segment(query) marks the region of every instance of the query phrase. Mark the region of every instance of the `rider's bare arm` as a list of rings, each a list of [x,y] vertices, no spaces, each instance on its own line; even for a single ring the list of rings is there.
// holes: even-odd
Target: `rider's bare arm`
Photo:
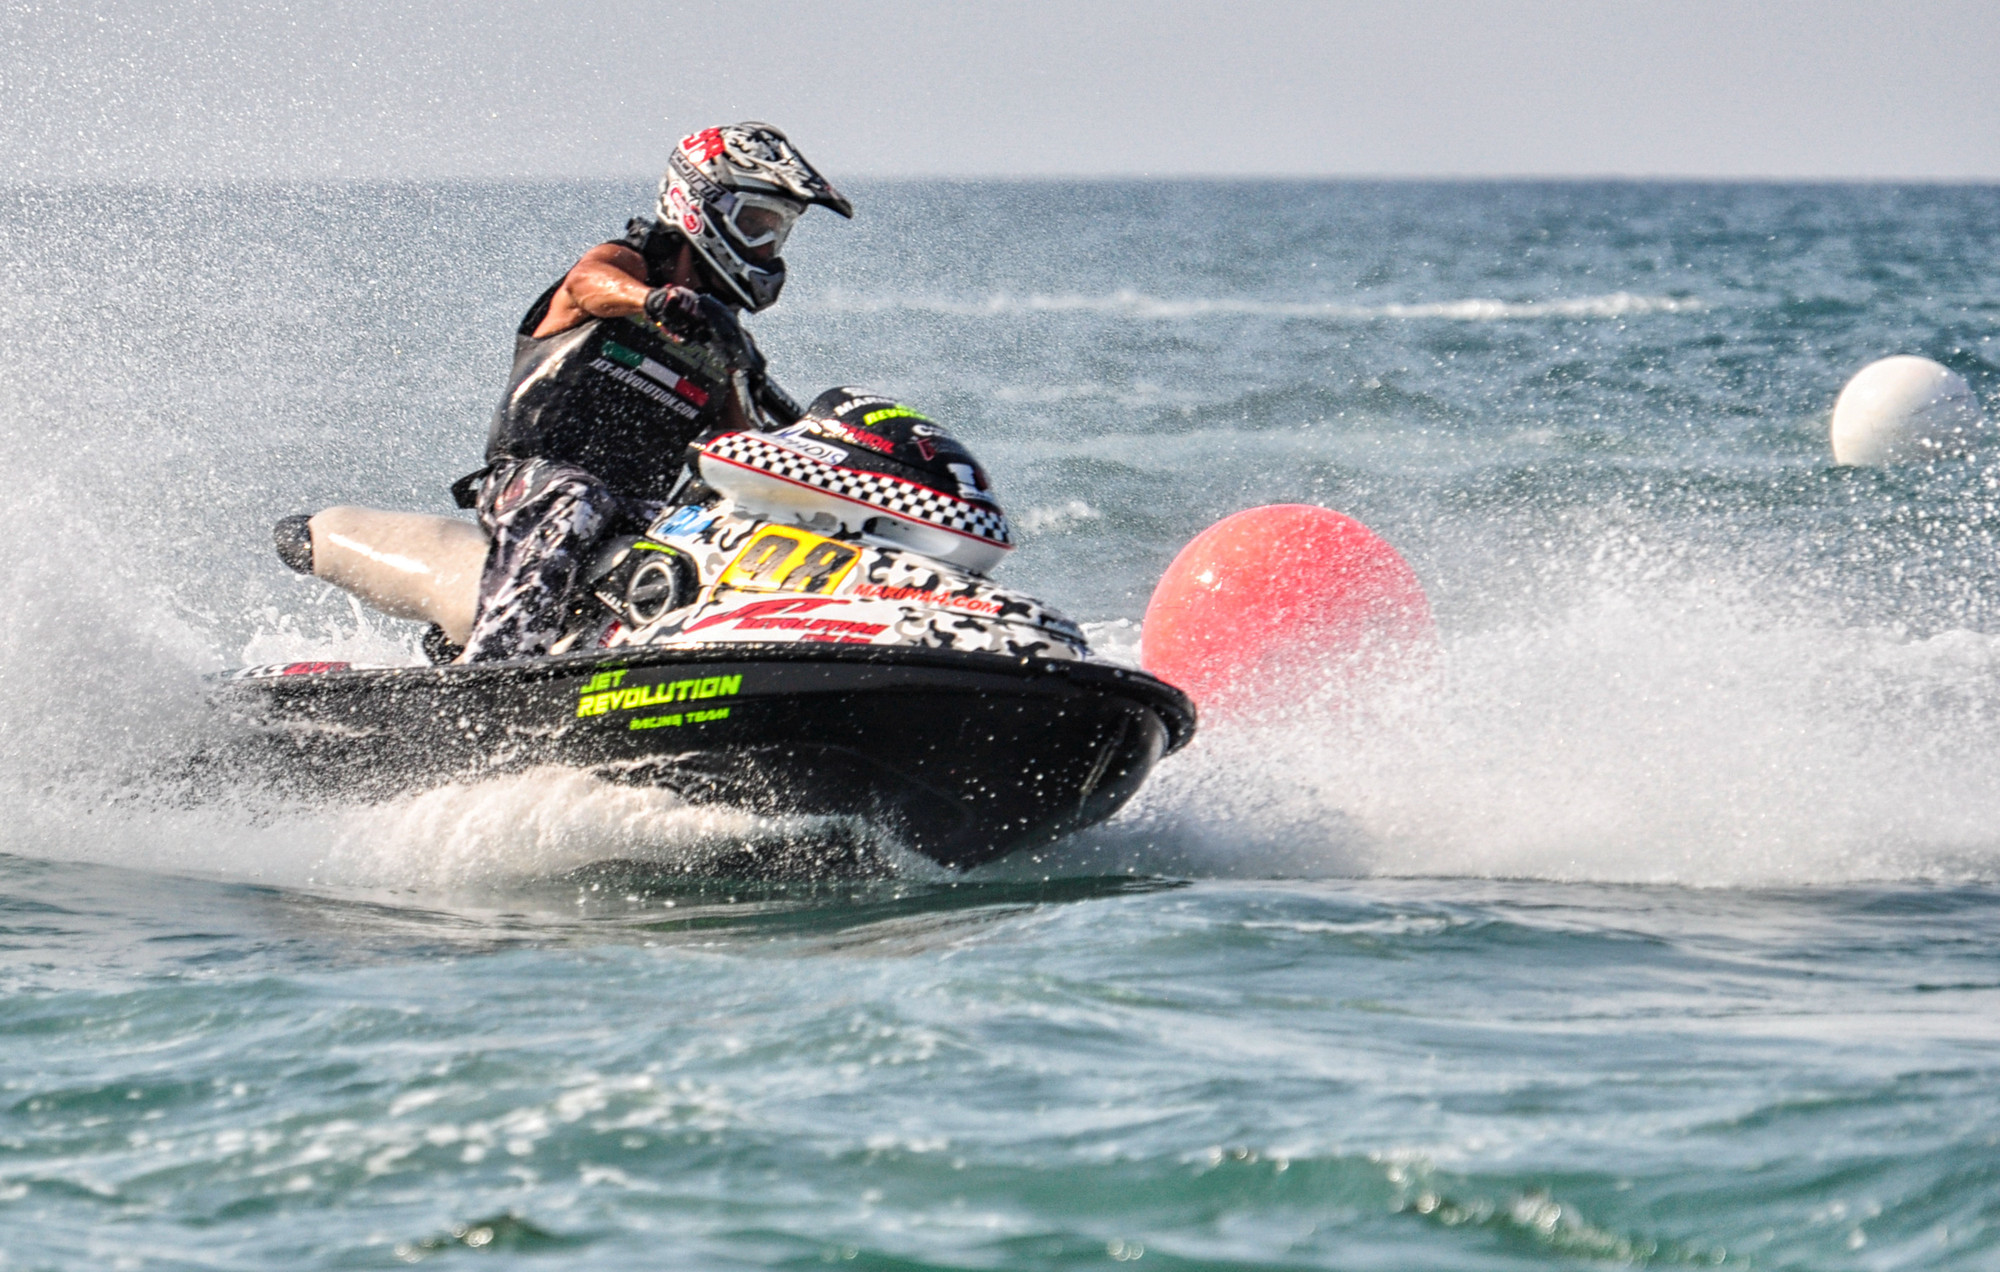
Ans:
[[[616,244],[602,244],[585,253],[565,278],[551,302],[547,314],[533,334],[536,339],[569,329],[593,317],[623,317],[642,312],[650,287],[646,280],[647,270],[643,256],[631,248]]]
[[[650,284],[646,281],[648,272],[643,256],[629,247],[607,242],[587,251],[571,270],[552,299],[547,314],[532,335],[537,339],[576,327],[591,318],[624,317],[644,312],[647,295],[658,285],[690,286],[696,280],[691,251],[684,245],[670,277]],[[753,427],[734,393],[723,404],[724,425],[733,429]]]

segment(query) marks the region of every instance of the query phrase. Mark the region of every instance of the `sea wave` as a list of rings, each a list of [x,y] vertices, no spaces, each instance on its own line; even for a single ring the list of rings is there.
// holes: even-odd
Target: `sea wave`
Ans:
[[[2000,745],[2000,635],[1959,629],[1917,639],[1897,630],[1839,625],[1786,613],[1747,582],[1714,575],[1695,581],[1597,579],[1573,604],[1486,630],[1447,635],[1442,663],[1430,673],[1356,689],[1339,655],[1295,678],[1278,708],[1236,717],[1210,712],[1191,748],[1167,761],[1121,820],[1079,836],[1036,869],[1246,877],[1385,876],[1474,877],[1580,882],[1765,887],[1912,880],[1957,884],[2000,879],[2000,806],[1989,758]],[[1090,634],[1136,654],[1138,631],[1093,624]]]
[[[324,885],[451,889],[563,874],[612,861],[667,874],[837,873],[864,856],[871,868],[921,876],[936,869],[900,849],[889,836],[852,818],[763,815],[723,805],[693,805],[666,789],[608,781],[576,769],[547,766],[479,781],[453,783],[376,805],[352,806],[333,814],[309,881]]]
[[[1072,498],[1057,504],[1038,505],[1028,508],[1016,521],[1025,532],[1032,533],[1045,531],[1061,533],[1087,523],[1102,521],[1104,514],[1084,500]]]
[[[995,293],[976,298],[925,296],[876,296],[831,292],[811,305],[824,312],[849,313],[917,312],[971,317],[1073,312],[1094,313],[1152,321],[1172,321],[1214,316],[1268,317],[1338,322],[1433,319],[1469,322],[1558,318],[1616,318],[1649,314],[1702,312],[1708,305],[1695,297],[1651,296],[1622,291],[1588,296],[1538,300],[1471,298],[1426,302],[1393,302],[1371,305],[1324,301],[1289,301],[1234,297],[1160,297],[1125,289],[1102,295]]]

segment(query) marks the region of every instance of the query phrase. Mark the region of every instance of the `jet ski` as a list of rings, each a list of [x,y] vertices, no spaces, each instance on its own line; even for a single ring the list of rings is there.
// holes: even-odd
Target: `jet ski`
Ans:
[[[545,655],[473,664],[457,660],[471,627],[487,541],[476,524],[444,517],[339,506],[278,523],[278,553],[292,567],[341,587],[385,614],[431,624],[424,645],[433,665],[369,667],[336,662],[295,662],[227,672],[218,696],[283,792],[309,798],[371,799],[553,763],[764,813],[859,817],[942,865],[967,869],[1107,819],[1129,801],[1162,757],[1186,745],[1197,727],[1194,704],[1175,686],[1093,654],[1080,627],[1049,607],[987,577],[1014,547],[1010,526],[974,458],[931,420],[887,398],[837,389],[789,428],[720,432],[690,447],[689,476],[671,501],[646,509],[638,531],[612,537],[585,571],[562,638]]]

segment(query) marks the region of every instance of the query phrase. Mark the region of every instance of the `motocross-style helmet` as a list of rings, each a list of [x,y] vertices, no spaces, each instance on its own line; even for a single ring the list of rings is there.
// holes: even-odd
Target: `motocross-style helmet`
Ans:
[[[750,311],[761,311],[776,301],[785,280],[786,266],[779,254],[795,221],[809,206],[818,204],[851,219],[853,206],[801,157],[781,131],[767,124],[749,121],[697,132],[681,139],[660,182],[658,212],[659,223],[684,235],[715,277]]]
[[[729,432],[699,446],[699,476],[749,514],[810,524],[825,515],[848,531],[863,533],[978,575],[1001,562],[1014,545],[1007,519],[992,495],[985,474],[967,450],[929,419],[889,398],[847,387],[821,393],[798,423],[774,433]]]

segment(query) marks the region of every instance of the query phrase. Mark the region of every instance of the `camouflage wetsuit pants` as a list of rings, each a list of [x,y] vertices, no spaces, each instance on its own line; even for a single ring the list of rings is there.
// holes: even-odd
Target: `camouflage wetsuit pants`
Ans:
[[[480,484],[476,503],[479,519],[491,542],[480,582],[477,613],[467,643],[466,662],[484,661],[544,653],[561,635],[567,607],[581,570],[625,501],[590,473],[578,467],[542,459],[501,460]]]

